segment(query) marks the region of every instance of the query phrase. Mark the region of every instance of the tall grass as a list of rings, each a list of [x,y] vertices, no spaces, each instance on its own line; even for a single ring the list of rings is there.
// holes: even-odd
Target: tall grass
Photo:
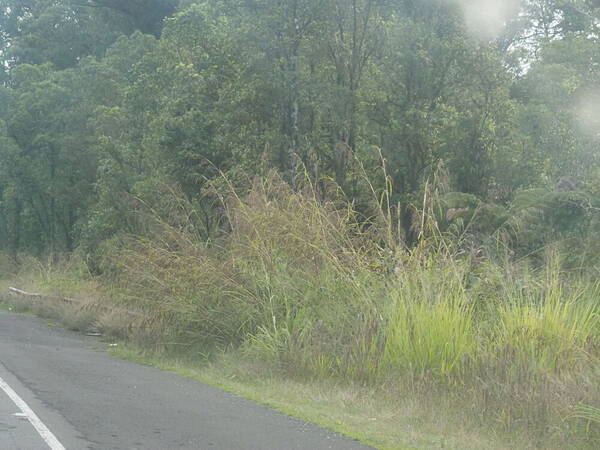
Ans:
[[[434,266],[422,268],[412,266],[397,280],[395,289],[392,293],[391,310],[388,314],[388,323],[384,331],[386,340],[383,361],[385,365],[418,373],[422,375],[433,374],[445,377],[461,372],[468,360],[474,357],[477,347],[477,340],[473,307],[466,293],[462,280],[456,278],[454,271]]]
[[[541,435],[586,441],[599,438],[588,425],[581,432],[573,414],[575,404],[600,405],[599,359],[599,282],[563,272],[558,258],[549,258],[545,268],[521,270],[518,263],[505,258],[499,263],[465,247],[469,240],[464,231],[449,237],[440,232],[436,222],[435,188],[429,185],[416,221],[420,244],[410,252],[405,252],[389,193],[373,196],[371,220],[358,213],[354,206],[310,183],[295,192],[276,176],[254,180],[245,191],[237,191],[229,185],[218,193],[227,223],[219,237],[205,242],[193,231],[193,207],[172,189],[163,191],[174,210],[157,212],[139,199],[143,235],[119,237],[106,247],[104,255],[104,283],[113,286],[123,302],[160,316],[161,329],[156,331],[165,349],[235,348],[244,358],[253,358],[289,376],[316,378],[326,377],[378,385],[425,385],[446,392],[476,421],[482,418],[502,426],[534,429]]]
[[[575,368],[578,362],[589,358],[589,351],[593,351],[592,346],[597,337],[599,321],[598,310],[598,289],[588,287],[567,289],[557,283],[553,283],[543,289],[541,296],[535,293],[520,293],[507,299],[506,303],[498,306],[499,322],[497,340],[499,348],[503,347],[514,354],[515,359],[521,363],[542,371],[556,371]]]

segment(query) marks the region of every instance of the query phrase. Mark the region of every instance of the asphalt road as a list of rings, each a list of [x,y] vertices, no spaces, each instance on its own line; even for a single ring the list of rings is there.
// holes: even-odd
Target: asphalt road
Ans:
[[[367,447],[334,433],[286,416],[266,407],[221,391],[200,382],[157,369],[114,358],[106,354],[106,346],[96,338],[84,336],[56,327],[51,327],[41,319],[0,311],[0,450],[74,449],[204,449],[208,450],[267,449],[279,450],[294,449],[363,449]]]

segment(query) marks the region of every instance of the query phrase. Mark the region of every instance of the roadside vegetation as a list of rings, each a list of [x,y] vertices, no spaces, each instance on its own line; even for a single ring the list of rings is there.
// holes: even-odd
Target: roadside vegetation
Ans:
[[[309,180],[294,190],[276,174],[249,181],[244,192],[235,191],[225,180],[220,191],[227,231],[211,242],[195,234],[195,207],[176,191],[165,186],[162,192],[168,211],[141,204],[137,215],[145,235],[116,237],[102,250],[102,276],[91,276],[76,257],[56,266],[35,262],[36,270],[23,272],[20,284],[51,293],[90,299],[80,307],[37,301],[36,313],[58,318],[73,329],[98,331],[128,344],[132,350],[120,354],[185,370],[205,380],[259,399],[335,427],[318,406],[318,398],[308,397],[306,406],[291,394],[278,401],[274,396],[288,385],[303,389],[333,390],[323,398],[332,417],[348,415],[363,402],[370,402],[369,420],[382,421],[381,427],[361,425],[355,416],[336,428],[385,447],[409,445],[438,446],[435,436],[455,448],[501,448],[505,445],[550,448],[594,448],[600,440],[596,403],[600,402],[600,285],[594,272],[565,259],[559,242],[547,246],[538,258],[514,258],[506,241],[514,218],[507,218],[488,245],[470,248],[468,230],[475,223],[465,223],[460,231],[452,227],[442,230],[438,217],[448,217],[448,194],[432,184],[425,193],[417,225],[421,243],[408,253],[390,212],[386,191],[374,196],[368,221],[341,198],[323,199]],[[397,418],[394,408],[406,409],[425,422],[404,437],[391,430],[391,419],[377,415],[378,404],[385,413]],[[345,392],[351,397],[338,414],[330,402]],[[122,307],[144,315],[138,322],[118,311]],[[445,437],[431,431],[436,425],[449,432]],[[98,301],[112,305],[112,309],[98,309]],[[405,428],[411,419],[399,419]]]
[[[351,0],[149,0],[142,2],[47,0],[0,0],[0,271],[3,295],[9,285],[46,295],[41,298],[5,298],[8,308],[31,311],[80,331],[97,332],[116,343],[120,355],[177,369],[358,437],[379,447],[530,448],[599,448],[600,428],[600,11],[597,2],[578,0]]]

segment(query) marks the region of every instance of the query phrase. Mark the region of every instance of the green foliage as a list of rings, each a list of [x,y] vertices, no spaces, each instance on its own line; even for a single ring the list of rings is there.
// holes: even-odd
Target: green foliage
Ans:
[[[571,437],[579,433],[561,420],[571,414],[594,423],[596,410],[571,405],[598,403],[600,231],[599,72],[598,8],[586,1],[532,0],[507,9],[506,26],[495,38],[471,23],[484,2],[431,0],[387,2],[373,0],[149,1],[0,0],[0,246],[8,252],[3,265],[29,264],[28,254],[48,255],[49,265],[64,253],[75,253],[85,264],[77,267],[109,287],[117,300],[152,316],[151,332],[142,338],[169,350],[230,348],[286,374],[455,391],[475,412],[507,427],[531,425]],[[97,323],[113,333],[135,340],[123,317],[105,317]],[[77,289],[63,275],[51,289]],[[543,259],[551,248],[563,255],[560,263]],[[73,326],[90,321],[89,314],[74,314]],[[589,429],[578,438],[594,439]]]
[[[286,376],[340,380],[380,386],[409,386],[418,394],[458,396],[476,420],[493,421],[495,429],[525,429],[546,443],[545,432],[550,426],[563,441],[593,439],[592,433],[562,420],[574,412],[573,404],[595,404],[600,398],[597,380],[600,334],[599,286],[584,270],[566,272],[564,261],[552,253],[539,270],[506,258],[502,262],[456,251],[455,234],[428,235],[411,253],[389,254],[384,228],[364,227],[363,219],[350,202],[334,194],[326,198],[308,181],[293,189],[279,175],[247,181],[245,189],[234,189],[229,179],[212,186],[227,219],[222,233],[207,241],[199,229],[201,213],[176,185],[157,180],[136,183],[126,199],[130,231],[103,243],[100,256],[102,276],[95,278],[110,290],[114,301],[151,317],[151,325],[143,336],[117,316],[104,318],[96,323],[112,334],[180,355],[234,348],[240,356]],[[480,207],[472,195],[449,194],[447,204]],[[59,273],[48,287],[71,290],[75,285]],[[86,315],[74,314],[70,319],[73,326],[86,321]],[[42,272],[51,272],[51,263],[40,265]]]
[[[66,1],[38,0],[30,1],[1,0],[0,5],[0,28],[5,41],[2,46],[3,59],[11,64],[41,64],[49,62],[59,69],[64,69],[76,65],[80,59],[88,55],[101,56],[104,50],[122,33],[130,32],[131,27],[108,9],[85,7],[76,2]]]
[[[399,205],[395,215],[408,249],[418,243],[416,204],[440,165],[446,168],[447,187],[435,213],[439,230],[476,243],[490,242],[501,228],[515,253],[530,254],[557,239],[570,239],[577,246],[589,244],[598,204],[594,181],[599,173],[594,103],[598,83],[596,35],[591,31],[597,9],[579,4],[579,16],[559,1],[524,2],[520,19],[513,21],[496,43],[474,36],[467,11],[457,2],[335,2],[311,0],[249,4],[217,2],[148,2],[138,3],[98,0],[84,4],[64,0],[24,2],[7,0],[0,3],[4,81],[1,112],[5,125],[2,148],[3,191],[7,197],[2,210],[7,247],[44,252],[81,247],[94,265],[103,242],[133,229],[128,199],[138,187],[155,179],[177,183],[189,201],[201,206],[207,235],[214,235],[223,212],[204,194],[221,172],[261,175],[276,167],[293,187],[304,169],[323,188],[333,178],[368,222],[370,207],[364,175],[373,181],[375,191],[388,190],[390,204]],[[537,195],[536,204],[521,205],[526,195]],[[387,168],[381,173],[381,156]]]
[[[244,191],[218,188],[228,219],[227,233],[207,243],[197,231],[195,223],[196,211],[181,192],[163,184],[157,197],[157,187],[137,188],[135,234],[121,237],[103,252],[104,283],[113,287],[118,298],[131,308],[139,308],[160,318],[161,326],[155,332],[167,349],[176,351],[213,348],[238,348],[241,354],[287,376],[342,379],[366,383],[399,383],[420,388],[450,389],[473,406],[473,412],[513,428],[524,424],[541,429],[552,425],[570,437],[578,434],[562,421],[578,401],[597,402],[600,394],[596,380],[600,334],[599,285],[584,273],[565,273],[563,261],[551,256],[540,269],[526,269],[507,259],[502,264],[454,253],[453,234],[443,234],[436,245],[421,245],[408,256],[400,253],[391,259],[379,234],[362,230],[352,206],[337,199],[328,201],[316,198],[313,184],[294,192],[279,176],[255,180]],[[472,196],[449,194],[448,204],[479,207]]]
[[[551,280],[549,285],[544,287],[542,298],[537,297],[535,290],[515,294],[507,299],[507,303],[499,307],[500,323],[498,339],[500,351],[508,351],[513,355],[516,364],[524,364],[536,370],[550,371],[573,368],[582,360],[587,359],[588,347],[598,341],[600,326],[600,319],[597,301],[599,295],[597,288],[589,287],[580,290],[576,288],[571,292],[566,291],[564,287],[560,286],[558,280]]]
[[[397,291],[391,294],[397,298],[392,302],[392,308],[385,333],[386,341],[383,359],[383,364],[391,367],[413,372],[418,375],[427,374],[439,375],[444,378],[462,371],[469,358],[474,356],[477,348],[476,330],[474,325],[473,308],[467,296],[460,278],[451,269],[448,273],[432,264],[430,268],[418,269],[414,272],[403,273],[397,283]]]
[[[600,424],[600,408],[593,407],[588,405],[578,405],[575,409],[574,414],[573,412],[572,417],[576,418],[583,419],[596,424]]]

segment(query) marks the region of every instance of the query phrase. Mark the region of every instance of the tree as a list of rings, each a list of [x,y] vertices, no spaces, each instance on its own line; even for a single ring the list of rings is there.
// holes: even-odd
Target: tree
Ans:
[[[84,57],[89,55],[100,56],[109,45],[122,33],[130,32],[131,28],[113,12],[98,9],[80,8],[68,1],[42,0],[25,1],[21,0],[0,0],[0,26],[4,44],[2,52],[5,65],[12,66],[20,64],[42,64],[50,61],[57,69],[72,67]]]
[[[176,10],[180,0],[132,0],[128,1],[116,0],[74,0],[72,5],[93,8],[104,8],[118,12],[125,16],[132,23],[135,28],[143,33],[150,34],[158,37],[161,32],[164,19],[172,15]]]

